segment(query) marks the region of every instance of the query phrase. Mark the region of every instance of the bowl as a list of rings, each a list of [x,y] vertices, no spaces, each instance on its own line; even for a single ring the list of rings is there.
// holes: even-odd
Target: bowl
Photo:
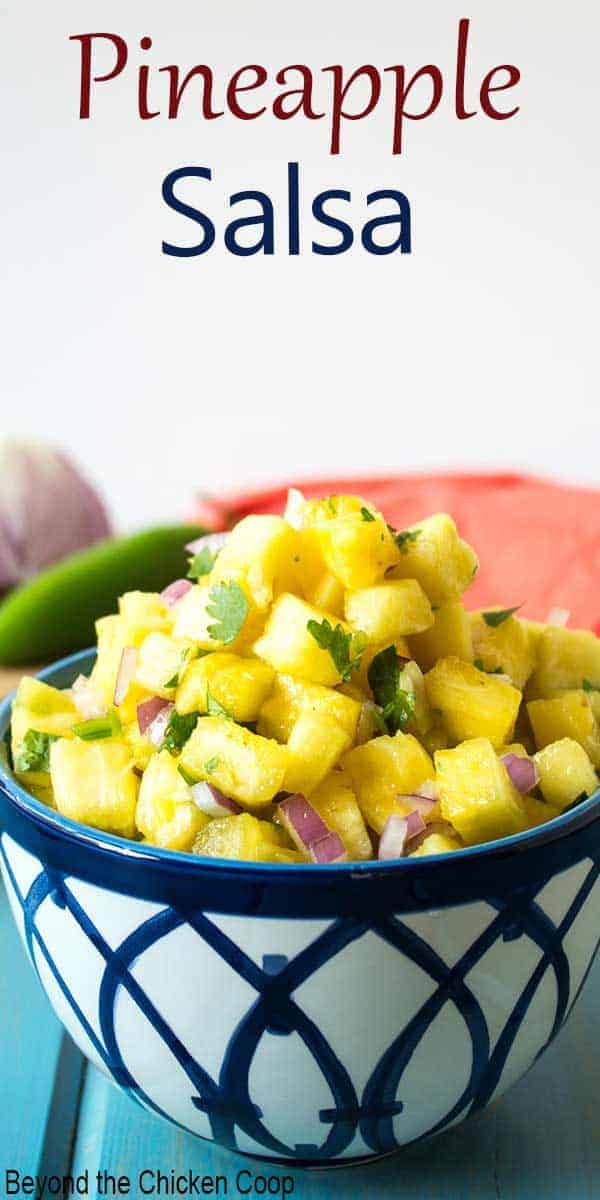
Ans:
[[[57,1015],[85,1055],[139,1104],[185,1129],[232,1150],[271,1161],[328,1167],[377,1159],[459,1122],[488,1105],[528,1070],[560,1030],[580,992],[597,948],[600,904],[600,793],[537,830],[449,855],[382,863],[286,866],[203,859],[112,837],[65,819],[30,796],[14,779],[5,754],[0,771],[0,858],[13,914],[31,961]],[[62,688],[93,665],[93,652],[84,652],[43,671],[39,678]],[[5,735],[10,719],[10,697],[0,707],[0,735]]]

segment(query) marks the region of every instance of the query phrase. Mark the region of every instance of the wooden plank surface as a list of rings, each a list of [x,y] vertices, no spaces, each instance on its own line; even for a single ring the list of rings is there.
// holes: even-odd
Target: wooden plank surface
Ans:
[[[598,1114],[600,960],[596,963],[574,1017],[540,1063],[505,1097],[471,1122],[382,1164],[366,1168],[308,1173],[254,1164],[180,1132],[134,1105],[91,1066],[86,1067],[81,1089],[82,1059],[61,1031],[41,993],[9,917],[6,896],[0,894],[0,1017],[3,1041],[0,1080],[0,1172],[10,1167],[31,1172],[89,1172],[91,1200],[100,1196],[93,1182],[98,1170],[130,1177],[132,1197],[138,1198],[137,1176],[144,1169],[226,1175],[230,1197],[237,1198],[236,1176],[240,1168],[294,1177],[294,1200],[366,1200],[402,1196],[403,1200],[596,1200],[600,1195],[600,1125]]]

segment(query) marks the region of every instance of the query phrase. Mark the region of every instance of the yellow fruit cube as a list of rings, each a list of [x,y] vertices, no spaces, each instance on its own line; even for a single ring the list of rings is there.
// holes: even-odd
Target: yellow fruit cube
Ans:
[[[70,740],[61,738],[50,747],[50,771],[56,806],[63,816],[101,830],[126,837],[133,837],[135,833],[135,814],[139,782],[134,770],[128,746],[120,741],[107,740],[86,742],[77,738]]]
[[[308,501],[303,508],[304,524],[312,533],[324,562],[328,568],[347,590],[368,587],[382,579],[387,569],[397,563],[400,556],[394,538],[381,514],[356,496],[332,496],[322,501]]]
[[[499,672],[507,675],[519,690],[523,689],[536,664],[535,652],[526,623],[511,615],[497,625],[487,623],[483,612],[473,612],[471,616],[471,628],[474,660],[485,671],[489,673]],[[493,620],[494,609],[486,610]]]
[[[570,690],[582,688],[584,679],[593,685],[600,685],[600,639],[588,631],[574,630],[558,627],[546,626],[537,639],[537,666],[528,684],[527,693],[528,698],[542,698],[557,690]]]
[[[200,811],[193,800],[190,789],[179,772],[176,759],[166,749],[157,754],[153,754],[141,780],[135,815],[136,826],[148,843],[171,850],[190,851],[197,835],[208,823],[210,818]]]
[[[454,521],[448,514],[440,513],[429,517],[399,534],[397,538],[401,551],[400,560],[391,573],[392,578],[408,578],[418,580],[432,603],[443,605],[447,600],[457,599],[467,588],[478,568],[478,559],[474,551],[466,542],[459,538]]]
[[[318,609],[326,611],[338,617],[343,616],[344,612],[344,588],[340,581],[329,571],[324,571],[315,581],[312,587],[303,588],[304,598]]]
[[[329,717],[345,730],[351,741],[354,738],[360,713],[360,703],[336,690],[305,682],[290,675],[278,674],[275,679],[270,696],[263,704],[259,715],[257,733],[284,743],[288,741],[293,727],[300,714],[306,712]]]
[[[433,613],[433,624],[423,632],[413,635],[410,639],[410,656],[414,658],[424,671],[431,669],[440,658],[455,657],[468,662],[473,662],[473,652],[470,617],[460,600],[450,600],[440,605]]]
[[[344,844],[350,861],[368,860],[373,857],[372,843],[354,793],[343,772],[333,770],[311,794],[310,801],[328,827],[340,836]]]
[[[290,847],[288,839],[282,830],[270,822],[258,819],[247,812],[234,816],[214,819],[200,832],[194,844],[193,852],[198,855],[247,861],[282,863],[301,863],[306,857]]]
[[[306,797],[322,782],[351,744],[351,739],[347,732],[332,718],[322,713],[315,713],[308,709],[300,713],[292,728],[287,746],[288,760],[282,789],[291,792],[300,792]]]
[[[527,828],[534,828],[547,822],[560,815],[560,809],[532,795],[528,794],[521,797],[521,802],[527,823]]]
[[[223,717],[201,717],[181,753],[180,763],[189,777],[199,780],[208,780],[228,796],[251,808],[266,806],[282,788],[287,764],[287,750],[274,741],[265,738]]]
[[[401,798],[418,790],[420,784],[433,778],[434,770],[431,758],[413,735],[398,732],[394,737],[383,735],[349,751],[342,759],[342,767],[350,778],[359,806],[368,825],[378,833],[382,832],[388,818],[393,812],[405,816],[411,809],[410,802]]]
[[[256,659],[245,658],[224,652],[217,652],[192,660],[185,669],[176,693],[176,707],[178,712],[185,714],[195,712],[207,713],[209,696],[214,700],[236,721],[243,723],[256,721],[261,708],[272,688],[275,673],[269,665]]]
[[[527,704],[527,710],[533,731],[537,748],[542,749],[551,743],[567,738],[573,739],[585,749],[595,766],[600,766],[600,731],[587,693],[583,691],[567,691],[553,699],[532,701]]]
[[[422,631],[434,622],[430,603],[420,585],[414,580],[403,579],[376,584],[370,587],[347,592],[345,600],[345,616],[349,623],[363,632],[371,643],[390,643],[399,638]]]
[[[11,730],[11,749],[16,776],[30,786],[48,788],[50,783],[49,771],[44,767],[36,766],[34,758],[25,754],[27,734],[31,731],[56,737],[70,736],[71,727],[81,720],[81,715],[69,692],[62,691],[33,678],[25,677],[20,681],[13,704]]]
[[[93,687],[107,707],[113,704],[114,690],[122,653],[126,645],[127,630],[121,617],[116,615],[110,615],[96,620],[97,650],[97,656],[90,678]]]
[[[238,580],[257,608],[263,610],[269,607],[273,600],[284,591],[296,591],[299,585],[299,539],[297,531],[281,517],[269,515],[250,515],[241,520],[228,535],[225,544],[219,553],[210,576],[211,586],[220,582],[232,579]]]
[[[399,678],[399,687],[414,698],[414,711],[407,724],[407,731],[418,734],[420,738],[425,736],[434,725],[434,717],[427,696],[424,677],[419,666],[415,661],[411,659],[401,670]]]
[[[127,644],[138,646],[150,632],[169,632],[172,625],[172,611],[164,602],[158,593],[150,593],[138,591],[132,591],[122,595],[119,600],[119,615],[121,619]]]
[[[132,761],[134,766],[143,771],[146,767],[155,752],[155,748],[147,736],[140,732],[137,716],[136,718],[122,724],[122,738],[129,748]]]
[[[494,746],[498,747],[511,740],[521,701],[521,693],[510,684],[492,675],[487,675],[472,665],[455,658],[441,659],[424,677],[428,700],[433,710],[438,710],[451,738],[457,742],[474,738],[489,738]]]
[[[490,740],[483,736],[465,742],[453,749],[437,751],[435,755],[436,778],[439,785],[441,816],[454,827],[467,845],[474,845],[520,832],[526,829],[528,824],[520,794],[514,786],[503,764],[498,757]]]
[[[562,811],[584,795],[591,796],[598,787],[598,778],[591,761],[584,748],[576,740],[566,737],[547,745],[536,753],[534,757],[538,767],[540,779],[539,786],[546,801],[558,810]]]
[[[134,682],[149,692],[166,699],[172,699],[180,677],[188,661],[195,651],[192,641],[179,638],[173,638],[161,633],[157,632],[148,635],[142,642],[138,651]]]
[[[283,595],[275,602],[263,634],[253,647],[255,654],[269,663],[276,671],[295,675],[321,685],[332,686],[342,681],[342,674],[328,650],[322,648],[308,627],[310,621],[320,625],[327,619],[333,629],[339,624],[346,633],[351,633],[348,626],[338,621],[335,616],[320,611],[294,595],[288,593]]]
[[[408,857],[423,857],[436,854],[445,854],[463,848],[463,843],[459,838],[449,834],[436,833],[432,833],[421,842],[417,849],[409,853]]]

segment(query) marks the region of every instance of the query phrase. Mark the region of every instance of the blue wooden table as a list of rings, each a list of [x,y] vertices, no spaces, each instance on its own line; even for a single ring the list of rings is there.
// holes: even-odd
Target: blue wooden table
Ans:
[[[129,1178],[134,1199],[145,1195],[138,1182],[141,1170],[226,1176],[228,1197],[238,1200],[237,1171],[249,1167],[259,1173],[293,1177],[295,1200],[359,1200],[363,1197],[402,1197],[411,1200],[596,1200],[600,1197],[600,960],[596,963],[573,1019],[531,1074],[486,1113],[437,1139],[375,1167],[313,1173],[266,1167],[214,1149],[144,1113],[83,1060],[54,1017],[28,963],[11,920],[5,893],[0,883],[0,1011],[2,1039],[0,1053],[0,1197],[4,1200],[6,1169],[37,1175],[89,1175],[88,1196],[95,1200],[99,1193],[94,1179],[98,1171]]]

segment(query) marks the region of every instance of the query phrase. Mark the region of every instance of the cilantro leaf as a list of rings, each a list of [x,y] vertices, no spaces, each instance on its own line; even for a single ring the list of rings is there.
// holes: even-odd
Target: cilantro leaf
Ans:
[[[375,655],[368,669],[368,680],[376,703],[380,706],[388,731],[393,734],[407,726],[415,711],[415,692],[403,689],[400,685],[402,670],[402,663],[393,644]]]
[[[204,769],[207,774],[212,775],[218,767],[220,761],[218,756],[213,756],[204,763]]]
[[[26,773],[30,771],[49,771],[49,755],[51,743],[57,740],[57,736],[31,729],[26,732],[21,749],[15,760],[15,770],[20,773]]]
[[[216,560],[217,554],[211,552],[208,546],[205,546],[191,559],[187,577],[190,579],[195,580],[210,573]]]
[[[591,692],[600,691],[600,685],[594,684],[585,677],[582,682],[582,687],[585,692]]]
[[[307,622],[307,629],[320,648],[328,652],[342,680],[348,682],[353,671],[359,668],[362,656],[366,646],[366,636],[360,632],[354,633],[345,632],[339,622],[334,628],[326,617],[320,622],[312,619]]]
[[[183,747],[195,729],[199,714],[195,712],[188,714],[179,714],[174,708],[166,727],[162,748],[167,749],[172,755],[176,755]]]
[[[473,665],[479,670],[486,673],[498,675],[505,674],[503,667],[499,666],[493,669],[486,671],[483,660],[481,659],[475,659]]]
[[[520,609],[521,604],[507,609],[484,612],[482,614],[484,620],[487,625],[492,628],[498,627]]]
[[[223,717],[228,720],[233,720],[232,716],[217,700],[211,693],[207,687],[206,700],[207,712],[209,716]]]
[[[165,682],[164,687],[167,688],[176,688],[179,683],[179,669],[169,680]]]
[[[217,623],[208,626],[208,633],[211,638],[227,644],[235,640],[242,628],[248,615],[249,607],[247,599],[240,585],[234,580],[218,583],[211,589],[206,611]]]
[[[421,533],[420,529],[414,530],[406,530],[395,533],[394,535],[396,543],[402,554],[407,554],[409,549],[409,545],[415,542]]]
[[[374,522],[376,518],[370,510],[363,505],[360,510],[363,521],[368,522]]]

